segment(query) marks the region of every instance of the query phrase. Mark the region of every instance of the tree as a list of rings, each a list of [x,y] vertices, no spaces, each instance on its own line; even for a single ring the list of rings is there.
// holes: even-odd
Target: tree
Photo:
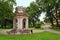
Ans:
[[[41,15],[41,9],[40,11],[38,6],[36,6],[35,2],[31,2],[30,6],[28,8],[27,6],[27,11],[29,15],[29,25],[35,27],[36,24],[35,24],[39,19],[40,13]]]
[[[3,26],[8,24],[4,23],[7,21],[5,20],[10,20],[6,22],[8,22],[12,21],[13,11],[13,6],[15,3],[16,5],[15,0],[0,0],[0,26],[1,24],[3,28]]]
[[[49,19],[52,25],[53,25],[53,21],[56,20],[56,24],[58,28],[59,24],[58,22],[59,19],[58,18],[60,18],[58,15],[60,14],[56,12],[60,9],[60,0],[53,0],[53,1],[52,0],[36,0],[36,3],[38,6],[40,6],[41,9],[43,12],[46,12],[46,17],[48,17],[49,20]],[[53,13],[54,12],[54,13]],[[55,13],[56,13],[56,14]],[[55,14],[55,15],[54,14]]]

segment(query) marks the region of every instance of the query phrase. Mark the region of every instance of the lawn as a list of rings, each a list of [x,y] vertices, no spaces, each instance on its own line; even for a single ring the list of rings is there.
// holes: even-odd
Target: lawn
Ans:
[[[31,27],[33,28],[29,28],[29,30],[44,30],[44,28],[37,28]]]
[[[0,31],[9,30],[13,30],[11,29],[0,29]]]
[[[32,30],[42,30],[45,29],[41,27],[41,28],[30,27],[29,29]],[[10,29],[6,29],[0,28],[0,30],[8,30]],[[12,27],[11,29],[13,29]]]
[[[0,40],[60,40],[60,35],[58,34],[47,32],[42,32],[40,33],[30,34],[26,34],[22,35],[24,34],[20,35],[6,35],[0,34]]]
[[[34,28],[29,28],[29,30],[45,30],[42,28],[36,28],[32,27]],[[11,29],[0,29],[0,31],[7,30],[13,30]]]

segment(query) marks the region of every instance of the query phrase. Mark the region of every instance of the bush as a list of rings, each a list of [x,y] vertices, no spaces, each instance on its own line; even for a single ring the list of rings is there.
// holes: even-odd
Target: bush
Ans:
[[[41,25],[40,24],[36,24],[35,28],[42,28],[40,27]]]
[[[9,26],[3,26],[3,29],[11,29],[13,27]]]

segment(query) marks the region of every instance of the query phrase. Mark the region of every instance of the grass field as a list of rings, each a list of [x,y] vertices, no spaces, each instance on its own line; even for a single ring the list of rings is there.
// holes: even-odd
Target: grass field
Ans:
[[[22,35],[24,34],[20,35],[6,35],[0,34],[0,40],[60,40],[60,34],[58,34],[47,32],[42,32],[40,33],[30,34],[26,34]]]
[[[36,28],[32,27],[34,28],[29,28],[29,30],[44,30],[44,28]]]
[[[13,30],[11,29],[0,29],[0,31],[9,30]]]
[[[42,28],[36,28],[32,27],[34,28],[29,28],[29,30],[45,30]],[[11,29],[0,29],[0,31],[7,30],[13,30]]]

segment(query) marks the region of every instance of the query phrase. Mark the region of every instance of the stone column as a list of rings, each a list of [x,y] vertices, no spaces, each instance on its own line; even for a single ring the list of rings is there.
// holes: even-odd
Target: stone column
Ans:
[[[18,18],[17,29],[22,30],[22,25],[23,27],[22,23],[22,19],[20,18]]]
[[[26,20],[26,29],[28,29],[28,17]]]
[[[13,29],[16,29],[16,19],[14,17],[13,22]]]

